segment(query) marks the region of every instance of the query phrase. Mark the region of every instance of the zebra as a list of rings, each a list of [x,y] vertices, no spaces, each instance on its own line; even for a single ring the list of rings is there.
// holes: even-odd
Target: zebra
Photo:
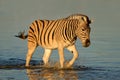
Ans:
[[[63,68],[64,66],[64,60],[65,62],[64,55],[64,48],[67,48],[72,54],[73,52],[73,57],[69,62],[67,65],[67,67],[71,67],[74,63],[75,61],[78,57],[78,52],[76,48],[75,43],[77,39],[77,37],[81,40],[83,48],[84,47],[88,47],[90,44],[90,32],[91,30],[90,25],[92,21],[88,18],[88,16],[80,14],[75,14],[77,15],[73,15],[66,17],[68,18],[63,19],[53,20],[36,20],[31,24],[29,28],[28,35],[27,35],[23,38],[24,33],[18,38],[26,39],[24,38],[28,38],[28,51],[26,57],[26,62],[25,66],[28,67],[30,66],[30,61],[35,50],[37,46],[40,46],[44,48],[44,54],[42,60],[43,58],[44,65],[47,65],[49,60],[49,58],[51,54],[53,49],[58,49],[60,63],[60,67]]]

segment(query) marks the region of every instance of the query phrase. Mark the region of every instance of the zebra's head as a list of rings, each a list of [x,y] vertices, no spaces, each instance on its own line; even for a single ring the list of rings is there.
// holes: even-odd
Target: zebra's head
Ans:
[[[90,26],[89,26],[92,21],[90,20],[89,19],[87,16],[81,16],[81,19],[78,19],[78,26],[75,33],[76,33],[76,36],[81,40],[83,48],[84,47],[88,47],[90,44],[90,30],[91,30]]]

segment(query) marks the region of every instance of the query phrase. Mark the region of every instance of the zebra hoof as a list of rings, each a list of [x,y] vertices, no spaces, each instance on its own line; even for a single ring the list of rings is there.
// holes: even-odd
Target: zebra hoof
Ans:
[[[25,65],[25,69],[26,67],[27,69],[31,67],[29,65]]]
[[[65,67],[70,68],[73,66],[69,64]]]

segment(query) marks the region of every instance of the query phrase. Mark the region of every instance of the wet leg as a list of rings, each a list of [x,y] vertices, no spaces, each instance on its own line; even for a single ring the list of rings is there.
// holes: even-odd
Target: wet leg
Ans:
[[[59,54],[60,64],[61,68],[65,67],[64,66],[64,54],[63,49],[64,48],[60,47],[58,49]]]
[[[75,61],[78,57],[79,56],[77,51],[75,45],[73,45],[66,48],[68,49],[68,50],[73,53],[73,57],[68,64],[67,67],[71,67]]]
[[[34,42],[28,42],[28,51],[26,57],[26,62],[25,66],[28,67],[30,63],[30,61],[34,52],[36,48],[36,43]]]
[[[29,49],[28,48],[28,52],[26,56],[26,65],[24,66],[28,67],[30,63],[30,61],[32,57],[34,51],[36,47],[33,47]]]
[[[51,54],[52,50],[50,49],[45,49],[45,51],[43,57],[44,64],[47,65],[49,60],[49,58]]]

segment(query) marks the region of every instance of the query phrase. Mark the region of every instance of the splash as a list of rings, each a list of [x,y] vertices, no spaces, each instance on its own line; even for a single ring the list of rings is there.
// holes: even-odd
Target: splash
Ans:
[[[59,62],[49,61],[51,62],[46,65],[43,65],[43,61],[41,60],[31,60],[30,65],[31,63],[30,67],[25,67],[25,60],[24,59],[14,58],[9,58],[11,59],[4,60],[0,59],[0,69],[44,69],[59,70],[87,70],[90,68],[85,66],[75,64],[71,67],[67,67],[68,61],[65,62],[64,68],[60,68],[60,66]]]
[[[46,65],[40,65],[41,68],[46,69],[59,70],[82,70],[80,71],[84,70],[87,70],[91,68],[89,67],[87,67],[82,65],[74,64],[73,66],[69,67],[67,67],[68,61],[66,61],[63,69],[62,67],[61,69],[60,64],[59,62],[51,62]]]

